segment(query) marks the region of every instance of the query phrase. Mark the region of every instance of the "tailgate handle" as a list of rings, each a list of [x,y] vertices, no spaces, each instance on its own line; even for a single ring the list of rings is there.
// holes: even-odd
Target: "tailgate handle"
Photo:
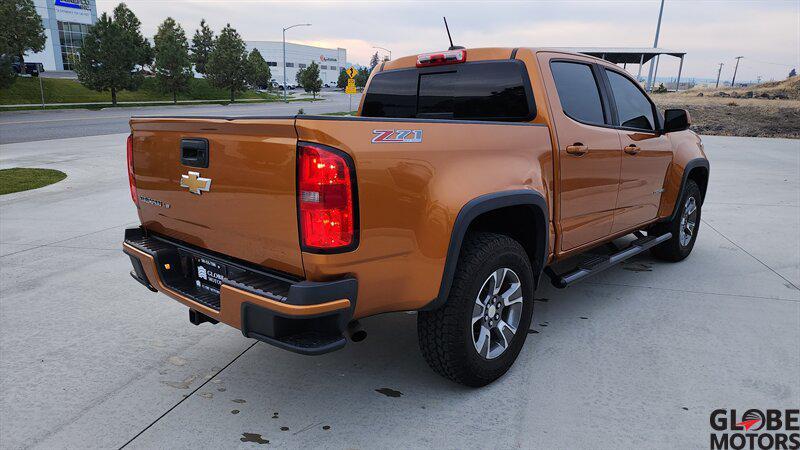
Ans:
[[[188,138],[181,140],[181,163],[186,166],[202,168],[207,168],[209,164],[209,148],[207,139],[199,138]]]

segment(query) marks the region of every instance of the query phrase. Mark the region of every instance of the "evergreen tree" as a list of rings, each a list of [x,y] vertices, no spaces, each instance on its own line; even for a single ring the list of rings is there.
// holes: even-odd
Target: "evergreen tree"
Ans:
[[[95,25],[91,27],[83,42],[80,52],[80,58],[76,64],[76,71],[80,82],[87,88],[98,91],[111,91],[112,104],[117,104],[117,92],[124,89],[136,90],[142,81],[141,69],[152,62],[152,49],[148,41],[141,35],[139,19],[121,2],[113,11],[113,17],[103,13]]]
[[[0,0],[0,72],[0,86],[5,87],[12,83],[15,75],[12,69],[13,58],[18,58],[20,64],[21,72],[25,74],[24,56],[25,52],[38,52],[43,50],[46,42],[46,38],[41,16],[37,12],[32,0]]]
[[[371,58],[369,68],[370,73],[378,64],[380,60],[377,51],[376,51]]]
[[[13,70],[11,57],[0,53],[0,88],[6,88],[12,85],[15,80],[16,73]]]
[[[235,101],[235,92],[244,90],[247,70],[247,53],[245,44],[236,30],[227,24],[215,41],[206,66],[206,75],[213,85],[230,90],[231,103]]]
[[[249,85],[253,87],[259,88],[263,86],[268,86],[271,79],[271,75],[269,67],[267,63],[257,49],[253,49],[250,53],[247,60],[247,75],[246,80]]]
[[[196,30],[193,38],[191,47],[192,61],[194,63],[196,72],[202,74],[206,74],[206,65],[214,44],[214,36],[213,32],[203,18],[200,23],[200,28]]]
[[[347,84],[349,77],[346,72],[345,68],[341,68],[338,76],[337,83],[337,87],[340,88],[345,88]]]
[[[301,71],[302,76],[298,76],[298,81],[305,91],[306,92],[311,92],[314,100],[316,96],[316,93],[320,92],[322,85],[322,81],[320,78],[320,71],[319,66],[313,61],[309,66]]]
[[[155,72],[158,83],[164,91],[172,93],[174,103],[177,103],[177,94],[187,89],[189,80],[192,78],[191,63],[188,50],[188,42],[184,30],[169,16],[159,27],[154,39],[155,49]]]
[[[358,71],[358,73],[355,78],[355,85],[361,88],[365,87],[369,77],[370,71],[367,67],[363,67],[355,66]]]
[[[128,42],[132,49],[137,55],[141,62],[138,65],[142,68],[152,63],[153,59],[153,49],[148,40],[144,38],[141,32],[141,22],[131,9],[129,9],[125,3],[120,3],[113,11],[114,20],[120,27],[127,37]]]

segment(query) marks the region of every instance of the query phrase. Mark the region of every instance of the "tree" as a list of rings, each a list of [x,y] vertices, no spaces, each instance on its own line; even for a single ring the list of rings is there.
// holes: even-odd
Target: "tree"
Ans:
[[[309,66],[301,71],[302,75],[299,77],[298,81],[305,91],[306,92],[311,92],[314,100],[317,93],[321,90],[322,84],[320,77],[319,65],[312,61]]]
[[[359,71],[355,78],[355,85],[361,88],[365,87],[369,77],[371,71],[366,67],[353,66]]]
[[[12,64],[11,57],[7,55],[0,54],[0,88],[6,88],[10,86],[15,80],[15,73],[12,68]]]
[[[188,50],[188,42],[184,30],[169,16],[159,27],[154,39],[155,51],[155,70],[156,78],[162,90],[173,94],[173,103],[177,103],[177,94],[187,89],[189,80],[192,78],[191,63]]]
[[[120,3],[113,11],[114,20],[121,28],[129,39],[129,43],[135,51],[142,62],[138,64],[141,67],[151,64],[153,60],[153,49],[148,41],[141,33],[141,23],[133,11],[129,9],[125,3]]]
[[[269,85],[271,79],[271,75],[269,67],[267,63],[257,49],[253,49],[250,53],[247,59],[247,73],[246,80],[249,85],[253,87],[260,87]]]
[[[298,85],[302,86],[302,81],[304,76],[305,68],[299,68],[296,73],[295,79],[297,84]]]
[[[89,32],[84,38],[76,68],[79,81],[87,88],[98,91],[111,91],[112,104],[117,105],[117,92],[124,89],[136,90],[142,81],[141,69],[152,62],[152,49],[149,42],[141,35],[139,19],[121,2],[113,11],[113,18],[103,13],[94,26],[90,27]]]
[[[338,76],[337,83],[337,87],[340,88],[345,88],[347,84],[349,77],[346,72],[345,68],[341,68]]]
[[[200,28],[196,30],[193,38],[191,47],[192,61],[194,63],[196,72],[202,74],[206,74],[206,65],[214,44],[214,36],[213,32],[203,18],[200,23]]]
[[[247,70],[247,53],[245,44],[236,30],[228,24],[215,40],[206,65],[206,74],[212,84],[220,88],[224,88],[230,91],[231,102],[235,102],[235,92],[245,89],[245,77]]]
[[[790,78],[793,77],[797,76],[797,73],[795,68],[793,68],[789,73],[788,77]]]
[[[0,83],[10,84],[13,80],[14,75],[11,69],[12,58],[18,58],[20,65],[21,72],[25,74],[24,56],[25,52],[38,52],[43,50],[46,42],[46,38],[41,16],[37,12],[32,0],[0,0],[0,56],[3,60],[0,67],[4,72],[0,78]]]
[[[369,68],[370,73],[376,66],[377,66],[380,61],[377,51],[376,51],[371,58]]]

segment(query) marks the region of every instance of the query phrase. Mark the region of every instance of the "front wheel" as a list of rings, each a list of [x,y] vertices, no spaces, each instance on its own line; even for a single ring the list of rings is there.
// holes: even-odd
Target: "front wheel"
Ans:
[[[508,236],[490,233],[479,233],[470,236],[465,240],[447,302],[437,310],[419,312],[418,317],[418,336],[422,354],[432,369],[444,377],[465,385],[479,387],[490,383],[504,374],[515,361],[525,341],[532,317],[534,286],[531,266],[525,251],[519,243]]]
[[[672,221],[660,224],[652,229],[657,234],[672,232],[672,238],[652,248],[651,253],[658,258],[669,261],[680,261],[686,258],[691,252],[695,243],[699,229],[701,214],[702,194],[696,182],[688,179],[680,200],[678,213]]]

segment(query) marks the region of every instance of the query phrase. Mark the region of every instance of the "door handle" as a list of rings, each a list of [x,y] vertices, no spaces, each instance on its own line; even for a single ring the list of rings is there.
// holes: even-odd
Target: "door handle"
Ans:
[[[209,165],[209,144],[207,139],[201,138],[186,138],[181,140],[180,149],[181,163],[187,166],[201,168],[207,168]]]
[[[580,143],[576,143],[566,147],[566,152],[571,155],[581,156],[587,153],[589,149],[588,146],[584,145]]]
[[[630,144],[624,148],[624,150],[627,154],[634,155],[640,152],[641,151],[640,147],[634,144]]]

